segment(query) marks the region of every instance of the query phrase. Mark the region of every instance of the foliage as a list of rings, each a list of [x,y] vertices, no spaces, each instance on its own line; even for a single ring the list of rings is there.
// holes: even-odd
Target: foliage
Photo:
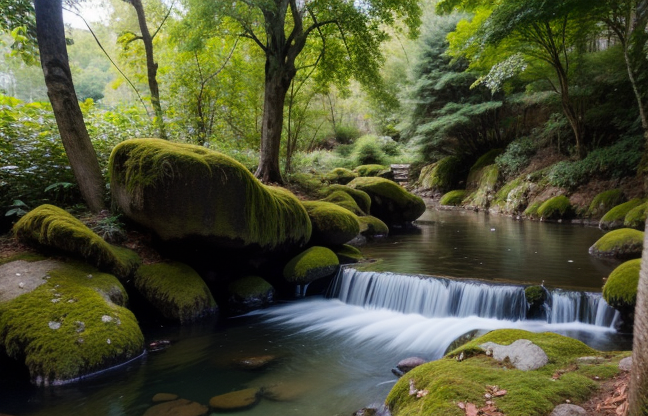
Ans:
[[[360,137],[362,133],[356,126],[348,125],[337,125],[334,132],[336,141],[341,144],[350,144]]]
[[[512,177],[516,175],[527,166],[532,156],[537,152],[537,145],[530,137],[523,137],[510,143],[506,148],[504,152],[495,159],[495,161],[503,175],[508,178]]]
[[[356,166],[363,165],[385,165],[387,162],[387,156],[384,151],[380,140],[377,136],[367,135],[360,138],[355,142],[352,157]]]

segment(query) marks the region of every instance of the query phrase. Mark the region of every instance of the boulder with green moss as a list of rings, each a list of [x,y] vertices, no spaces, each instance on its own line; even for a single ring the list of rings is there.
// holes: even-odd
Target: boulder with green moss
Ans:
[[[366,165],[362,165],[357,167],[353,170],[358,176],[363,177],[373,177],[385,175],[386,173],[390,171],[390,167],[377,164],[370,164]]]
[[[337,205],[350,211],[356,215],[361,216],[367,215],[360,208],[357,203],[352,196],[347,193],[343,191],[333,191],[321,201],[333,203]]]
[[[296,284],[307,284],[318,279],[329,276],[336,272],[339,266],[339,260],[335,253],[330,249],[323,247],[316,246],[310,248],[298,255],[288,262],[283,271],[284,278],[289,282]]]
[[[492,149],[480,157],[470,168],[466,182],[466,188],[471,189],[479,188],[483,178],[485,169],[492,169],[495,163],[495,159],[503,152],[503,149]]]
[[[331,183],[340,184],[346,184],[355,178],[359,176],[357,172],[344,168],[335,168],[325,175],[324,179]]]
[[[529,319],[540,318],[545,313],[543,305],[547,299],[548,293],[546,289],[542,286],[536,285],[538,286],[529,286],[525,288],[525,296],[529,307],[527,311],[527,318]]]
[[[382,178],[364,178],[360,177],[353,180],[349,185],[354,188],[366,192],[371,198],[371,215],[375,216],[389,225],[394,224],[401,224],[413,221],[420,217],[425,211],[426,207],[424,201],[419,197],[410,193],[395,182]]]
[[[235,280],[229,284],[228,289],[229,294],[228,303],[230,310],[236,313],[242,313],[261,308],[273,303],[275,290],[272,285],[262,278],[258,276],[246,276]]]
[[[29,293],[0,304],[0,346],[11,357],[18,360],[24,360],[34,384],[41,385],[61,384],[73,381],[90,374],[125,362],[140,355],[144,348],[144,337],[133,314],[123,306],[128,298],[124,288],[114,276],[100,272],[96,269],[84,264],[67,264],[49,271],[49,279]]]
[[[524,214],[526,217],[531,218],[538,218],[538,210],[542,204],[543,203],[537,201],[532,203],[525,209]]]
[[[479,408],[486,406],[486,400],[494,401],[501,414],[512,415],[543,416],[549,414],[557,404],[563,403],[568,399],[576,402],[585,401],[597,387],[594,376],[603,379],[613,376],[619,370],[615,368],[619,358],[606,359],[594,364],[579,363],[578,358],[586,356],[602,356],[601,352],[592,349],[579,341],[553,333],[535,333],[519,330],[497,330],[471,341],[440,359],[418,366],[398,381],[389,394],[386,402],[394,416],[425,415],[464,415],[464,411],[458,407],[458,403],[473,403]],[[526,371],[511,368],[488,357],[480,345],[490,342],[502,345],[510,345],[519,340],[528,340],[544,351],[548,357],[548,364],[536,370]],[[485,393],[496,393],[490,389],[505,390],[506,394],[485,398]],[[556,372],[566,368],[572,369],[555,378]],[[414,394],[409,393],[412,389],[416,390]],[[462,357],[461,362],[456,357]]]
[[[333,203],[320,201],[304,201],[303,204],[307,211],[312,223],[312,236],[310,242],[311,244],[330,245],[337,245],[346,243],[358,235],[360,231],[360,227],[358,221],[357,216],[350,211]]]
[[[540,205],[537,210],[537,215],[543,220],[553,220],[566,219],[572,217],[574,213],[573,208],[569,200],[566,196],[560,195],[547,200]]]
[[[529,201],[529,196],[532,190],[535,185],[531,182],[527,181],[522,178],[517,178],[505,184],[495,195],[491,208],[498,212],[509,214],[518,214],[523,212],[528,207]],[[537,209],[539,206],[538,204],[533,214],[537,213]]]
[[[646,202],[630,210],[625,217],[623,226],[626,228],[632,228],[640,230],[644,230],[647,216],[648,212],[648,202]]]
[[[203,280],[191,267],[179,262],[160,263],[141,266],[137,271],[134,282],[136,288],[165,318],[183,323],[192,322],[202,317],[215,313],[217,306],[209,289]]]
[[[481,168],[477,173],[475,177],[477,189],[465,198],[465,204],[470,207],[484,209],[488,208],[495,196],[495,191],[499,178],[499,169],[497,165],[493,164]]]
[[[627,228],[614,230],[607,233],[593,244],[589,249],[589,254],[599,257],[611,257],[619,259],[625,259],[640,258],[642,253],[643,246],[644,232]]]
[[[644,203],[643,199],[636,198],[622,204],[616,206],[608,211],[601,219],[599,223],[599,228],[603,230],[610,230],[624,227],[625,218],[630,211]]]
[[[42,249],[47,249],[65,253],[83,259],[101,270],[107,271],[121,278],[125,278],[133,273],[141,263],[139,256],[131,250],[109,244],[87,227],[80,221],[64,210],[52,205],[45,204],[34,209],[21,218],[15,225],[13,230],[18,240],[26,244]]]
[[[622,203],[624,200],[623,190],[619,189],[614,189],[610,190],[604,191],[595,196],[591,202],[587,210],[585,216],[593,218],[601,218],[606,213],[614,207]]]
[[[358,221],[360,225],[360,234],[366,237],[386,237],[389,233],[389,227],[382,221],[378,218],[368,215],[364,216],[358,217]]]
[[[116,146],[110,157],[109,165],[113,203],[130,219],[152,230],[164,241],[192,239],[218,247],[256,247],[267,250],[298,247],[305,244],[310,237],[311,225],[307,213],[297,198],[285,189],[263,185],[241,164],[229,157],[203,147],[154,139],[136,139],[123,142]]]
[[[340,263],[341,264],[356,263],[364,258],[362,254],[359,249],[353,246],[345,244],[334,248],[334,251],[337,256]]]
[[[627,314],[633,312],[635,307],[641,262],[641,259],[634,259],[623,263],[613,270],[607,279],[603,289],[603,297],[609,305]]]
[[[461,170],[461,160],[455,156],[449,156],[423,168],[421,171],[417,184],[418,187],[423,190],[431,190],[437,192],[445,193],[455,188],[459,179],[458,174]]]
[[[455,206],[460,206],[465,198],[467,194],[467,190],[455,190],[447,193],[442,196],[440,200],[440,205]]]
[[[347,194],[352,197],[360,209],[366,214],[370,213],[371,202],[371,198],[366,192],[359,190],[353,188],[345,185],[332,185],[327,187],[322,190],[322,196],[327,196],[334,192],[341,191]]]

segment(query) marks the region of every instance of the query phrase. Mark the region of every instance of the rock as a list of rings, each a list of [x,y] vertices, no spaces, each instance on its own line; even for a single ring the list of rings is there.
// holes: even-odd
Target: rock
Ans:
[[[144,416],[202,416],[207,414],[209,409],[204,405],[184,399],[176,399],[178,400],[167,401],[150,407],[144,414]]]
[[[424,359],[419,357],[410,357],[400,361],[397,365],[397,368],[404,373],[406,373],[410,371],[414,368],[427,362],[428,361]]]
[[[390,167],[382,165],[376,164],[369,164],[363,165],[358,166],[353,170],[358,176],[363,177],[379,177],[388,176],[391,171]]]
[[[469,175],[468,184],[469,189],[477,188],[461,201],[466,207],[470,207],[474,209],[487,209],[490,205],[495,196],[495,190],[500,178],[499,169],[496,164],[490,164],[492,165],[482,166],[476,171],[471,170],[473,184]]]
[[[371,199],[369,195],[365,192],[345,185],[332,185],[327,187],[322,190],[322,194],[325,196],[329,195],[334,192],[341,191],[347,194],[352,197],[362,212],[366,214],[370,214]]]
[[[182,323],[190,323],[202,317],[214,314],[217,309],[217,305],[209,289],[203,280],[191,267],[179,262],[160,263],[141,266],[138,270],[134,279],[135,287],[164,317]]]
[[[356,263],[364,258],[359,249],[355,247],[345,244],[335,248],[334,251],[337,256],[340,263],[341,264]]]
[[[274,302],[274,295],[275,291],[272,285],[259,276],[247,276],[238,279],[230,283],[228,287],[229,294],[228,303],[229,309],[235,313],[244,313],[267,306]]]
[[[304,201],[303,204],[307,212],[312,224],[312,236],[309,243],[319,245],[336,245],[343,244],[354,238],[360,231],[360,227],[356,215],[352,212],[333,203],[320,201]]]
[[[155,402],[161,402],[172,401],[177,399],[180,397],[176,394],[168,393],[157,393],[157,394],[153,396],[152,401]]]
[[[377,412],[378,411],[374,408],[363,408],[353,413],[353,416],[375,416]]]
[[[212,397],[209,402],[210,407],[216,410],[228,411],[245,409],[257,404],[260,398],[260,390],[255,388],[251,388]]]
[[[346,184],[355,178],[358,177],[358,173],[345,168],[335,168],[325,175],[324,174],[324,179],[331,183],[340,184]]]
[[[633,259],[625,262],[615,268],[608,277],[604,286],[602,294],[605,301],[611,306],[621,311],[625,316],[633,313],[635,307],[641,262],[641,259]]]
[[[620,189],[610,189],[602,192],[596,195],[591,202],[585,215],[588,217],[596,218],[600,218],[613,208],[624,201],[623,191]]]
[[[349,183],[349,186],[366,192],[371,198],[371,214],[384,222],[388,225],[395,224],[400,224],[414,221],[424,213],[426,208],[424,201],[419,197],[410,193],[395,182],[383,178],[375,177],[361,177],[355,179]]]
[[[632,356],[624,358],[619,362],[619,368],[620,370],[630,372],[632,368]]]
[[[139,256],[131,250],[109,244],[87,227],[80,221],[64,210],[52,205],[45,204],[34,209],[20,219],[15,225],[13,229],[18,240],[26,244],[39,248],[43,247],[75,256],[80,258],[101,270],[107,271],[120,278],[128,277],[138,268],[141,263]]]
[[[644,230],[646,219],[648,212],[648,201],[630,210],[624,218],[623,227],[627,228],[631,228],[639,230]]]
[[[53,260],[45,260],[33,262],[18,260],[0,266],[0,303],[6,302],[26,293],[30,292],[47,281],[48,272],[53,269],[61,267],[64,264]]]
[[[548,363],[548,358],[545,352],[539,347],[528,340],[520,339],[507,346],[497,344],[493,342],[489,342],[479,345],[481,349],[488,352],[492,352],[492,357],[500,362],[508,358],[514,367],[523,371],[535,370],[542,367]]]
[[[331,193],[325,198],[321,201],[333,203],[337,205],[350,211],[356,215],[361,216],[367,215],[366,213],[360,209],[356,201],[347,193],[343,191],[335,191]]]
[[[259,248],[263,250],[292,249],[303,245],[310,239],[311,225],[307,213],[297,198],[285,189],[263,185],[244,166],[233,159],[220,153],[198,146],[155,139],[136,139],[124,141],[115,147],[110,157],[109,166],[113,203],[130,219],[152,230],[164,241],[191,241],[195,244],[201,244],[201,248],[210,247],[240,248],[247,247]]]
[[[525,288],[525,297],[529,306],[527,313],[527,318],[531,319],[543,317],[546,313],[544,306],[546,299],[547,301],[548,291],[544,287],[539,285],[529,286]]]
[[[308,249],[291,260],[285,267],[283,271],[284,278],[289,282],[297,284],[307,284],[315,280],[332,275],[339,268],[339,262],[337,257],[334,252],[327,248],[315,246]]]
[[[304,383],[292,381],[286,382],[278,382],[262,387],[262,397],[271,401],[284,402],[293,401],[298,399],[314,387],[308,383]]]
[[[360,225],[360,232],[363,236],[368,237],[377,237],[382,236],[386,237],[389,233],[389,228],[384,222],[377,218],[373,216],[368,215],[366,216],[362,216],[357,218]]]
[[[264,368],[273,363],[277,360],[277,357],[273,355],[264,355],[262,356],[248,357],[235,360],[234,363],[237,367],[247,370],[256,370]]]
[[[598,257],[611,257],[619,259],[625,259],[640,258],[642,253],[644,232],[637,230],[626,228],[620,229],[608,232],[589,248],[589,254]]]
[[[540,205],[537,210],[537,216],[539,216],[541,220],[554,220],[571,218],[574,213],[573,208],[568,198],[564,195],[560,195],[547,200]]]
[[[391,413],[388,407],[383,404],[376,403],[364,408],[359,410],[353,413],[353,416],[391,416]]]
[[[455,190],[447,193],[442,196],[439,203],[442,205],[455,206],[460,206],[467,195],[467,190]]]
[[[587,412],[582,407],[571,404],[562,404],[555,407],[550,416],[586,416]]]
[[[627,215],[631,210],[643,204],[644,200],[636,198],[616,206],[606,212],[599,222],[599,228],[603,230],[611,230],[624,227],[624,222]]]
[[[431,190],[437,192],[444,193],[454,189],[459,179],[458,175],[462,170],[460,165],[461,161],[455,156],[449,156],[423,168],[416,185],[422,190]]]

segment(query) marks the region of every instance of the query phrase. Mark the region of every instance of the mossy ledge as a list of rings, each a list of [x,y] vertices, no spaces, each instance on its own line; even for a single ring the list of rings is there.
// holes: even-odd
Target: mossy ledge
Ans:
[[[622,204],[616,206],[608,211],[601,219],[598,226],[603,230],[608,230],[620,228],[624,226],[624,222],[627,215],[631,210],[645,203],[642,199],[636,198]]]
[[[589,254],[598,257],[612,257],[620,259],[629,259],[641,257],[643,246],[644,232],[627,228],[614,230],[607,233],[593,244],[589,249]]]
[[[420,217],[425,211],[426,207],[424,201],[419,197],[410,193],[395,182],[383,178],[373,177],[369,178],[359,177],[349,183],[350,187],[366,192],[371,198],[371,215],[375,216],[389,225],[396,224],[401,224],[413,221]]]
[[[623,263],[613,270],[609,276],[603,288],[603,297],[608,304],[618,310],[632,312],[635,307],[639,277],[641,259],[634,259]]]
[[[560,195],[549,199],[540,205],[537,210],[537,215],[543,220],[550,220],[567,219],[573,216],[574,211],[568,198],[564,195]]]
[[[336,271],[339,266],[338,258],[334,252],[327,248],[316,246],[308,249],[292,259],[285,267],[283,273],[285,279],[289,282],[296,284],[307,284],[315,280],[332,275]]]
[[[24,361],[29,371],[33,383],[39,385],[53,385],[71,382],[88,375],[125,362],[142,354],[144,346],[144,337],[133,314],[127,309],[110,301],[106,293],[122,290],[122,295],[115,298],[126,299],[126,294],[118,280],[114,276],[102,273],[86,265],[68,265],[49,272],[50,277],[47,282],[31,292],[0,305],[0,344],[11,358]]]
[[[106,242],[77,219],[64,210],[52,205],[45,204],[38,207],[28,213],[15,224],[13,231],[20,242],[40,248],[54,249],[83,259],[101,270],[107,271],[121,278],[129,277],[141,264],[139,256],[134,252],[128,249],[112,245]]]
[[[141,266],[135,276],[135,286],[142,294],[164,317],[184,324],[192,322],[202,317],[213,314],[217,311],[217,306],[211,293],[202,278],[189,266],[178,262],[171,263],[160,263]]]
[[[610,190],[604,191],[596,195],[591,202],[586,213],[586,217],[600,218],[612,208],[622,203],[624,199],[622,189],[612,189]]]
[[[349,245],[345,244],[338,247],[335,247],[333,251],[334,251],[338,258],[340,264],[355,263],[363,259],[364,258],[360,250],[356,247]]]
[[[217,247],[244,247],[253,246],[268,250],[281,248],[290,249],[304,245],[311,236],[311,223],[305,210],[297,198],[285,189],[263,185],[241,164],[228,156],[199,146],[175,143],[157,139],[133,139],[120,143],[112,152],[109,162],[113,202],[127,217],[140,224],[155,231],[162,240],[179,240],[191,237],[198,237]]]
[[[333,203],[321,201],[305,201],[303,204],[309,216],[312,223],[312,233],[311,244],[330,245],[337,245],[346,243],[355,237],[360,233],[360,226],[356,215],[344,208]]]
[[[361,210],[366,214],[370,214],[371,200],[370,196],[366,192],[359,190],[353,188],[345,185],[332,185],[327,187],[322,190],[322,196],[327,196],[336,191],[341,191],[346,193],[353,198],[356,203]]]
[[[419,177],[417,184],[422,190],[432,190],[440,192],[447,192],[453,189],[457,183],[458,179],[458,174],[461,170],[460,166],[461,162],[459,158],[455,156],[449,156],[423,168]]]
[[[460,206],[465,198],[466,198],[467,192],[466,190],[455,190],[447,193],[442,196],[440,200],[440,205],[453,206]]]

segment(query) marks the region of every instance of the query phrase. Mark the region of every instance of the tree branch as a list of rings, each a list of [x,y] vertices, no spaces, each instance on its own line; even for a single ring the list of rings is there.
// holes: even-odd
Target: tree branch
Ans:
[[[175,3],[175,0],[174,0],[169,8],[169,9],[163,20],[160,25],[156,30],[151,37],[152,41],[153,40],[160,30],[168,18],[172,10]]]

